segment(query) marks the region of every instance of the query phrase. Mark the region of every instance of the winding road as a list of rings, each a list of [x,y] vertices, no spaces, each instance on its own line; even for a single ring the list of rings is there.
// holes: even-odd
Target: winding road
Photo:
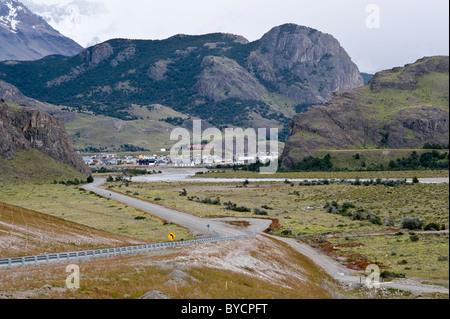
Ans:
[[[166,220],[170,222],[190,229],[195,236],[216,237],[229,237],[245,235],[262,232],[270,226],[272,220],[262,219],[232,219],[235,220],[247,220],[251,225],[246,229],[235,228],[228,224],[224,223],[225,220],[219,219],[206,219],[171,209],[167,208],[125,195],[104,189],[100,186],[106,183],[106,178],[96,178],[93,183],[83,186],[85,190],[93,192],[103,197],[125,204]]]
[[[168,221],[190,229],[196,236],[215,237],[221,237],[238,236],[252,234],[260,234],[270,226],[271,220],[263,219],[255,219],[251,218],[247,219],[238,218],[216,219],[205,219],[154,204],[128,196],[107,190],[101,187],[106,181],[106,178],[96,178],[93,183],[83,186],[84,189],[91,191],[101,196],[123,203],[164,219]],[[316,264],[323,269],[333,278],[343,284],[355,287],[365,283],[365,274],[347,268],[328,256],[316,249],[296,239],[280,237],[264,234],[276,240],[282,241],[286,243],[295,250],[312,260]],[[161,174],[135,177],[132,180],[136,182],[181,181],[216,182],[231,182],[242,181],[239,179],[217,179],[191,178],[199,169],[170,169],[165,171]],[[411,291],[418,294],[423,293],[442,293],[449,294],[449,289],[444,287],[438,286],[425,285],[415,281],[409,280],[395,280],[390,282],[380,283],[380,287],[386,287],[408,291]],[[225,222],[234,220],[247,220],[250,224],[246,230],[233,227]],[[448,178],[439,178],[435,179],[426,179],[420,181],[424,183],[448,183]],[[284,179],[256,179],[254,181],[284,181]]]

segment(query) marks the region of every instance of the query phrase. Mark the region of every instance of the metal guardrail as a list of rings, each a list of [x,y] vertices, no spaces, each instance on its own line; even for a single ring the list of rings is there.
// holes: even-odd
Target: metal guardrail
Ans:
[[[245,235],[230,237],[208,238],[187,241],[153,244],[106,249],[102,249],[76,252],[71,252],[48,254],[34,256],[14,258],[0,259],[0,269],[17,267],[38,266],[43,264],[47,265],[51,263],[69,263],[74,261],[77,262],[85,260],[85,261],[96,258],[114,257],[126,254],[139,253],[164,249],[216,242],[230,240],[234,240],[246,238],[255,237],[255,233],[251,235]]]

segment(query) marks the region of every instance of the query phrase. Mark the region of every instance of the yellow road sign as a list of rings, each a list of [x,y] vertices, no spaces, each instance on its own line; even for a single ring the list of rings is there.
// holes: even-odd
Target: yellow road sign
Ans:
[[[174,241],[176,237],[175,234],[171,233],[168,235],[168,238],[172,241]]]

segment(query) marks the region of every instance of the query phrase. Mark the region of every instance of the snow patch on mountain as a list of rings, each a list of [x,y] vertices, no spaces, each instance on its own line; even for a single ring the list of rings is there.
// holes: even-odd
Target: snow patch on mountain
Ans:
[[[78,53],[83,49],[76,42],[64,36],[48,24],[43,18],[29,10],[27,6],[18,0],[0,0],[0,61],[9,60],[35,60],[49,55],[58,54],[67,56],[71,56]]]
[[[49,24],[54,28],[66,36],[72,38],[84,46],[87,46],[101,42],[97,35],[92,36],[92,29],[101,30],[106,27],[100,23],[100,17],[107,12],[104,4],[99,2],[82,0],[60,0],[54,2],[50,1],[34,0],[22,0],[34,13],[40,16]]]
[[[7,15],[5,14],[0,16],[0,24],[1,24],[7,28],[13,33],[17,33],[17,25],[20,21],[17,18],[17,12],[23,10],[24,10],[24,8],[16,3],[16,5],[11,1],[6,1],[2,0],[5,4],[9,10],[8,14]]]

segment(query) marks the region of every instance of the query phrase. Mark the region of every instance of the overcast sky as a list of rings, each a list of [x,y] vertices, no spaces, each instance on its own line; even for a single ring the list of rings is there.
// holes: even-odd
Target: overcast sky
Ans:
[[[251,41],[258,39],[273,27],[286,23],[294,23],[311,27],[332,35],[339,40],[362,72],[370,73],[410,63],[424,56],[449,54],[449,0],[290,0],[167,0],[160,1],[149,0],[21,0],[33,10],[44,16],[54,28],[84,46],[116,38],[149,39],[163,39],[179,33],[190,34],[202,34],[214,32],[226,32],[242,35]],[[375,11],[365,12],[369,4],[375,4],[379,9],[379,27],[369,28],[366,22],[373,27]]]

